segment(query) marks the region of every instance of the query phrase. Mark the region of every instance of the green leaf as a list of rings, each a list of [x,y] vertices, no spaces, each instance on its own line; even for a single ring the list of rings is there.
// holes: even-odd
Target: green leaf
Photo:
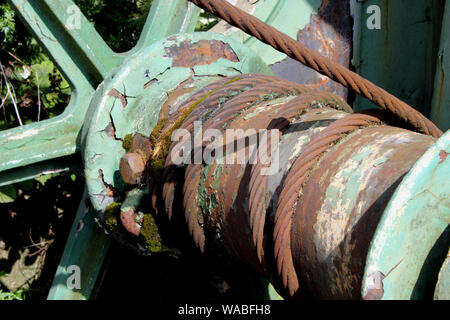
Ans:
[[[6,185],[8,186],[4,186],[0,187],[0,203],[8,203],[15,202],[13,201],[17,198],[17,194],[15,189],[14,186],[10,185]]]
[[[25,299],[24,292],[23,290],[19,290],[15,292],[5,292],[1,290],[0,291],[0,300],[23,300]]]
[[[45,185],[46,182],[54,177],[58,175],[59,174],[46,174],[48,175],[43,175],[39,177],[35,178],[35,180],[36,180],[43,185]]]
[[[49,109],[54,107],[60,102],[59,95],[57,92],[50,92],[52,93],[48,93],[41,97],[43,98],[42,100],[44,105],[46,109]]]
[[[41,63],[32,65],[32,70],[38,74],[38,80],[40,90],[43,91],[50,89],[51,83],[49,76],[49,75],[53,73],[54,67],[53,63],[49,60],[46,60],[42,62]],[[35,79],[34,76],[33,79]]]

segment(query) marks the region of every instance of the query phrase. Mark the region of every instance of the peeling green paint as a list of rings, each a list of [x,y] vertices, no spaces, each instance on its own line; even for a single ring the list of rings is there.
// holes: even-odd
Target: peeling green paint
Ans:
[[[443,1],[437,0],[418,1],[402,0],[389,1],[381,0],[372,0],[362,1],[352,0],[356,22],[354,28],[355,34],[353,63],[358,73],[428,116],[430,111],[431,100],[433,89],[435,62],[439,40],[441,17],[443,10]],[[368,29],[367,20],[371,15],[366,12],[370,5],[377,5],[381,10],[381,29]],[[353,107],[356,111],[374,108],[374,104],[358,95]]]
[[[192,77],[198,89],[217,79],[217,75],[238,75],[243,72],[253,72],[271,74],[270,69],[254,54],[238,42],[220,35],[209,33],[174,35],[158,42],[127,58],[122,66],[114,70],[105,80],[96,92],[88,111],[88,120],[83,131],[85,172],[90,195],[100,195],[105,186],[98,176],[99,168],[103,171],[104,182],[110,185],[114,188],[118,186],[117,175],[120,159],[125,151],[122,146],[124,137],[130,132],[139,132],[145,135],[150,135],[157,123],[161,107],[168,99],[167,92],[171,92],[183,82]],[[172,67],[172,58],[167,55],[166,49],[184,41],[195,43],[202,40],[213,41],[221,41],[229,45],[238,58],[237,62],[221,59],[208,65],[209,77],[201,76],[197,77],[190,68]],[[112,120],[115,130],[115,140],[101,132]],[[123,102],[116,97],[108,94],[113,88],[125,96],[127,104],[123,107]],[[104,206],[97,196],[92,196],[92,202],[97,210],[103,210]],[[88,160],[95,158],[94,162]]]
[[[419,299],[432,298],[434,289],[440,267],[448,251],[448,245],[450,241],[449,229],[450,221],[450,182],[448,178],[450,174],[450,158],[445,157],[443,152],[450,153],[450,132],[447,132],[420,158],[411,170],[404,178],[394,194],[384,212],[371,244],[367,258],[362,289],[363,297],[372,286],[370,276],[378,271],[387,276],[383,279],[384,294],[382,299]]]
[[[104,218],[106,226],[109,232],[112,232],[116,230],[118,226],[118,221],[120,213],[121,203],[115,202],[112,203],[106,207],[104,215],[105,215],[105,218]]]
[[[449,81],[450,73],[450,30],[450,5],[447,3],[445,7],[445,11],[441,31],[441,36],[439,52],[436,58],[436,64],[434,86],[430,119],[442,130],[445,131],[450,129],[450,79]]]
[[[306,27],[310,20],[312,14],[316,14],[323,0],[291,1],[261,0],[254,3],[254,8],[248,7],[251,11],[252,15],[267,23],[296,40],[298,32]],[[281,61],[286,58],[286,55],[265,44],[253,37],[248,36],[247,34],[233,27],[229,28],[218,25],[209,31],[216,32],[233,37],[241,41],[251,49],[260,54],[266,64],[271,65]]]

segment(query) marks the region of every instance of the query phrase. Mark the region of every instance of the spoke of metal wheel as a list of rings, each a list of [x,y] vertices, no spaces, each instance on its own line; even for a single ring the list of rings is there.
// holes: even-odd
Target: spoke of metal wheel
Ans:
[[[72,154],[78,150],[77,142],[87,109],[96,87],[103,79],[109,69],[119,64],[123,58],[115,54],[109,49],[93,27],[79,11],[75,13],[80,19],[79,24],[75,24],[76,30],[69,30],[65,25],[69,20],[70,13],[74,14],[70,9],[78,8],[71,1],[35,1],[9,0],[17,13],[34,35],[50,54],[64,75],[72,85],[71,101],[63,114],[52,119],[0,132],[0,172],[34,163]]]
[[[95,215],[94,211],[91,207],[87,208],[86,203],[88,196],[87,189],[85,189],[65,247],[63,255],[59,264],[49,293],[47,299],[52,300],[85,300],[90,298],[95,286],[111,241],[98,227],[94,220]],[[72,282],[70,276],[74,275],[79,270],[80,279],[80,287],[76,288],[67,284]]]
[[[169,1],[165,0],[153,0],[150,11],[137,44],[129,53],[132,54],[147,46],[172,34],[181,33],[193,32],[195,28],[200,12],[200,8],[185,0],[173,0]]]
[[[31,30],[40,43],[44,46],[67,77],[76,88],[79,81],[86,80],[95,88],[112,68],[121,64],[123,58],[111,50],[97,32],[94,27],[81,12],[79,8],[70,0],[9,0],[22,20]]]

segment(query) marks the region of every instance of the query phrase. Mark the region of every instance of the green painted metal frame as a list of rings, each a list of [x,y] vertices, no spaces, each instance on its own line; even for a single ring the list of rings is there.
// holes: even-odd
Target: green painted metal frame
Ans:
[[[433,299],[436,300],[450,300],[450,249],[445,260],[441,267],[436,285]]]
[[[90,22],[80,13],[80,29],[69,30],[65,24],[73,12],[68,9],[75,4],[69,0],[8,0],[15,9],[18,15],[54,60],[71,85],[72,91],[71,101],[62,115],[52,119],[0,132],[0,186],[29,179],[47,173],[64,171],[78,167],[76,158],[71,156],[81,149],[82,131],[89,103],[92,103],[95,90],[111,71],[121,65],[127,57],[133,56],[157,41],[175,33],[185,33],[194,31],[200,10],[185,0],[155,0],[136,46],[126,53],[115,53],[108,47]],[[99,238],[102,233],[93,224],[86,220],[84,229],[81,234],[76,231],[77,225],[83,214],[84,203],[81,203],[73,226],[54,282],[54,286],[49,294],[48,299],[88,299],[92,292],[92,285],[87,286],[78,293],[63,288],[63,278],[68,276],[65,272],[65,267],[70,264],[84,265],[85,261],[80,253],[93,244],[88,239]],[[307,2],[299,2],[298,12],[302,12],[302,19],[293,19],[294,15],[289,14],[292,4],[285,1],[262,1],[256,4],[255,15],[264,20],[279,27],[294,37],[296,32],[307,24],[310,14],[315,13],[322,0],[313,0],[314,6]],[[246,42],[251,47],[268,51],[265,56],[271,64],[277,62],[286,56],[241,33],[235,32],[235,36]],[[85,267],[84,281],[91,283],[98,275],[98,270]],[[100,266],[107,247],[105,239],[104,252],[100,250],[98,262]],[[285,24],[286,17],[291,17],[292,24]]]
[[[62,115],[51,119],[7,130],[0,132],[0,172],[19,167],[72,154],[80,150],[81,129],[84,123],[86,113],[96,88],[113,68],[118,67],[127,56],[134,54],[146,46],[175,32],[187,32],[194,31],[199,9],[183,0],[166,1],[162,0],[155,0],[139,40],[135,48],[126,53],[115,53],[106,44],[90,22],[80,13],[80,29],[69,30],[64,24],[69,18],[69,8],[75,4],[70,0],[8,0],[21,19],[47,51],[71,85],[72,90],[71,101]],[[9,181],[0,181],[0,184],[7,184]]]
[[[435,123],[444,131],[450,129],[450,81],[447,76],[450,75],[450,3],[446,3],[443,22],[441,32],[441,38],[439,52],[436,58],[436,71],[434,85],[434,89],[430,119]]]
[[[104,232],[100,231],[95,221],[95,210],[90,206],[86,205],[88,197],[87,189],[85,189],[73,224],[68,238],[66,244],[63,255],[58,266],[51,288],[48,295],[48,300],[83,300],[91,298],[93,292],[96,286],[110,244],[110,240]],[[74,265],[78,266],[80,271],[80,287],[71,289],[67,284],[71,275],[69,267]]]
[[[277,1],[265,0],[256,1],[242,0],[237,0],[236,5],[241,6],[242,9],[252,10],[250,13],[261,20],[267,23],[293,38],[297,40],[297,33],[306,27],[310,21],[311,15],[316,14],[322,3],[322,0],[307,0],[299,1],[281,0]],[[221,25],[217,25],[209,31],[219,33],[236,38],[260,55],[264,62],[268,65],[272,65],[281,61],[286,58],[285,54],[278,51],[266,44],[236,28],[228,28]],[[254,2],[252,6],[247,5],[250,2]]]
[[[444,132],[450,128],[449,105],[450,88],[445,78],[445,72],[450,70],[449,60],[445,53],[450,43],[448,29],[450,21],[450,7],[440,0],[418,1],[393,1],[371,0],[361,3],[353,0],[352,4],[356,23],[355,31],[353,64],[360,74],[394,94],[431,118]],[[443,148],[447,153],[450,135],[448,131],[416,164],[400,185],[385,211],[372,241],[367,260],[361,295],[365,295],[373,280],[370,276],[377,272],[381,273],[384,293],[382,299],[415,299],[432,298],[434,289],[436,299],[444,295],[444,287],[448,280],[448,267],[443,266],[439,276],[440,281],[436,287],[426,287],[426,283],[435,283],[443,255],[448,251],[448,228],[450,216],[450,204],[445,200],[450,170],[448,162],[437,165],[441,159],[438,154]],[[374,4],[381,8],[381,29],[370,30],[365,26],[368,17],[367,8]],[[353,107],[357,110],[364,110],[374,106],[363,98],[357,97]]]
[[[65,24],[69,17],[69,8],[75,4],[69,0],[9,0],[18,15],[49,54],[71,85],[72,91],[71,100],[63,114],[52,119],[0,132],[0,186],[29,179],[44,174],[79,168],[77,161],[67,161],[69,156],[80,150],[81,134],[87,110],[97,87],[111,70],[121,65],[128,56],[135,54],[154,42],[176,32],[186,33],[194,31],[200,10],[183,0],[166,1],[162,0],[155,0],[136,46],[127,53],[115,53],[106,44],[89,21],[80,13],[80,29],[69,30]],[[94,214],[92,208],[85,214],[85,204],[82,200],[69,236],[64,253],[47,299],[89,299],[108,248],[109,240],[93,221]],[[68,276],[66,267],[73,264],[81,267],[82,271],[82,289],[78,291],[69,290],[65,284]],[[79,231],[81,220],[84,227]],[[92,263],[93,254],[97,263]]]
[[[419,159],[411,170],[404,178],[392,197],[386,208],[378,225],[368,253],[365,270],[362,289],[362,296],[366,295],[372,284],[371,276],[377,273],[382,275],[382,280],[384,293],[381,299],[429,299],[433,297],[438,274],[448,252],[450,240],[450,179],[448,179],[450,171],[450,147],[450,130]]]
[[[361,1],[351,0],[356,19],[355,31],[353,64],[358,73],[406,102],[427,116],[430,112],[431,98],[433,93],[434,71],[434,63],[437,53],[443,8],[442,1],[438,0],[417,1],[403,0],[390,1],[382,0],[373,0]],[[369,29],[366,24],[368,19],[373,13],[367,13],[367,9],[373,5],[378,6],[381,10],[381,29]],[[367,100],[358,96],[354,104],[356,110],[373,109],[374,105]]]

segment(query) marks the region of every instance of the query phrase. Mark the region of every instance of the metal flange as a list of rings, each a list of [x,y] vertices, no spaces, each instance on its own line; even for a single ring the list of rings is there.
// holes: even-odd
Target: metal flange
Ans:
[[[450,130],[432,145],[424,155],[419,159],[411,170],[404,178],[391,199],[379,223],[368,252],[362,287],[362,295],[372,299],[419,299],[432,298],[439,271],[448,252],[450,240],[449,226],[450,222],[450,183],[448,176],[450,169]]]
[[[239,42],[221,35],[206,33],[196,33],[171,36],[154,44],[127,58],[121,66],[113,70],[99,86],[90,104],[82,134],[83,159],[87,186],[92,204],[99,213],[100,220],[104,220],[105,209],[113,203],[122,203],[128,190],[119,173],[120,160],[126,151],[125,145],[130,134],[139,133],[148,137],[162,115],[169,115],[175,112],[179,104],[206,85],[225,76],[232,76],[244,73],[256,73],[271,74],[271,71],[256,54]]]

